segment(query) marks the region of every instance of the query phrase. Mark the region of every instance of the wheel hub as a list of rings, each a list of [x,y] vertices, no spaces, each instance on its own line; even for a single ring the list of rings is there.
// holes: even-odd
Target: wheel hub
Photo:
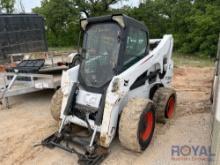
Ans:
[[[175,105],[175,99],[172,95],[168,101],[166,115],[167,118],[172,118],[174,113]]]
[[[144,130],[140,133],[140,136],[143,141],[146,141],[149,137],[151,134],[153,127],[153,119],[154,121],[153,117],[153,113],[151,112],[147,112],[144,118],[145,122],[146,122]]]

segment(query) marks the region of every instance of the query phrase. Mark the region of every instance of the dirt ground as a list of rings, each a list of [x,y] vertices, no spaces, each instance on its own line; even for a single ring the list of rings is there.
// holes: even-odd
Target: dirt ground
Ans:
[[[207,164],[207,161],[202,159],[196,160],[188,160],[172,159],[171,150],[172,146],[181,146],[185,145],[189,146],[193,145],[206,146],[210,145],[210,124],[211,114],[209,98],[213,68],[177,67],[179,68],[175,68],[175,73],[173,81],[173,87],[177,90],[178,104],[175,118],[165,125],[161,124],[157,124],[154,136],[150,146],[141,154],[132,152],[125,149],[121,146],[117,136],[111,147],[111,153],[103,163],[106,165],[115,164],[120,165],[135,164],[142,165],[140,164],[157,165],[203,165]],[[23,164],[27,165],[31,164],[44,165],[60,165],[77,164],[77,156],[56,148],[51,150],[40,146],[38,147],[33,147],[34,144],[40,143],[40,141],[57,130],[56,122],[50,116],[49,108],[50,100],[53,94],[53,91],[44,91],[23,96],[12,98],[10,101],[12,108],[8,110],[0,110],[0,164],[5,165],[9,165],[14,164],[18,165]]]

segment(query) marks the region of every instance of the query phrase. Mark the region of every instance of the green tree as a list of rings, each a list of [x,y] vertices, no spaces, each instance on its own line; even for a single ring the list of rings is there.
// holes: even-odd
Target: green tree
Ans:
[[[65,46],[74,45],[77,43],[77,39],[76,34],[78,34],[79,30],[80,29],[75,26],[74,25],[78,23],[79,17],[79,11],[77,7],[71,5],[73,4],[68,0],[61,0],[63,1],[57,0],[53,0],[47,1],[49,0],[43,0],[41,6],[42,7],[38,7],[33,10],[34,12],[39,14],[43,16],[45,18],[46,22],[47,30],[48,42],[50,46]]]
[[[120,0],[88,0],[90,1],[84,0],[61,0],[63,1],[57,0],[43,0],[40,7],[35,8],[33,11],[41,15],[45,18],[47,27],[47,31],[48,39],[49,46],[65,46],[76,45],[78,41],[78,36],[80,29],[79,24],[80,14],[81,12],[86,13],[87,17],[91,16],[102,15],[107,13],[110,12],[110,5],[117,3]]]
[[[111,6],[121,0],[47,0],[43,0],[41,7],[35,9],[34,11],[44,16],[46,20],[47,29],[49,44],[51,46],[62,46],[77,45],[79,30],[79,21],[81,12],[85,13],[87,17],[94,16],[105,15],[113,13],[123,13],[142,21],[146,24],[149,29],[150,34],[150,38],[159,38],[168,33],[173,34],[175,42],[175,50],[185,53],[199,54],[198,53],[210,56],[215,56],[216,52],[218,36],[220,29],[220,0],[145,0],[145,2],[138,7],[134,8],[126,6],[120,9],[112,9]]]
[[[165,10],[164,3],[165,1],[158,0],[152,1],[154,0],[145,0],[147,1],[143,4],[142,4],[137,8],[130,8],[127,13],[130,16],[145,23],[145,26],[146,24],[148,28],[150,33],[150,37],[153,38],[157,38],[162,37],[164,33],[166,33],[167,28],[169,19],[168,13]]]
[[[189,47],[188,48],[186,52],[189,53],[201,52],[203,54],[211,56],[215,56],[216,54],[217,49],[218,35],[220,31],[220,6],[213,5],[209,4],[206,4],[202,10],[196,9],[195,14],[188,18],[187,18],[190,23],[190,34],[189,32],[186,38],[188,39],[184,42],[183,48],[182,46],[181,50],[185,51],[185,47]]]
[[[92,16],[96,16],[106,14],[110,12],[111,11],[110,6],[115,4],[123,0],[72,0],[72,4],[73,2],[74,6],[78,6],[79,10],[83,12],[88,16],[86,17]]]
[[[175,41],[174,45],[176,50],[183,53],[199,53],[210,56],[215,56],[216,52],[217,43],[218,37],[220,30],[220,0],[197,0],[193,1],[189,0],[146,0],[144,4],[141,5],[137,8],[127,10],[128,14],[136,19],[144,21],[147,26],[148,26],[151,37],[156,38],[162,37],[163,34],[171,33],[174,37]]]
[[[6,13],[13,13],[14,10],[15,0],[0,0],[0,11],[1,9],[6,11]]]

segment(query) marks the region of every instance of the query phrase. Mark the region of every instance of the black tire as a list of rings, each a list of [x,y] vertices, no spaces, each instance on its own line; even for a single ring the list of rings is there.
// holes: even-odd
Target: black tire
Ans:
[[[175,115],[176,101],[176,94],[175,90],[171,88],[161,87],[157,89],[153,97],[153,101],[156,107],[156,116],[157,122],[164,123],[164,124]]]
[[[51,101],[50,108],[51,114],[54,120],[58,121],[60,120],[60,116],[62,103],[63,94],[61,90],[61,88],[57,90],[53,96]]]
[[[155,115],[155,108],[153,102],[147,99],[140,99],[136,98],[138,99],[131,99],[122,111],[120,120],[119,125],[119,139],[122,145],[126,148],[133,151],[140,152],[146,149],[150,143],[154,132],[156,118]]]
[[[79,55],[76,55],[73,59],[71,65],[70,63],[70,68],[75,67],[75,66],[80,64],[81,63],[81,59]]]

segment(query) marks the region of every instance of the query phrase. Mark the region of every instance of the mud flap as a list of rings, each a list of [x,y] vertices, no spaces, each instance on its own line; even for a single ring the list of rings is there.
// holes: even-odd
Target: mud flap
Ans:
[[[93,147],[95,147],[93,151],[92,152],[88,152],[86,149],[87,145],[85,142],[80,142],[80,144],[79,144],[79,140],[74,140],[72,137],[71,141],[65,137],[67,136],[63,134],[59,134],[58,132],[56,132],[42,141],[41,144],[51,149],[55,147],[57,147],[64,150],[68,152],[77,154],[78,158],[79,158],[78,163],[81,165],[96,165],[101,163],[107,156],[109,152],[108,149],[106,149],[100,146],[96,145]],[[74,143],[79,145],[81,146],[81,150],[84,150],[84,152],[82,153],[78,150],[76,148],[72,147],[69,146],[69,143]],[[63,142],[64,143],[66,144],[63,145]],[[61,143],[62,142],[62,145]]]

